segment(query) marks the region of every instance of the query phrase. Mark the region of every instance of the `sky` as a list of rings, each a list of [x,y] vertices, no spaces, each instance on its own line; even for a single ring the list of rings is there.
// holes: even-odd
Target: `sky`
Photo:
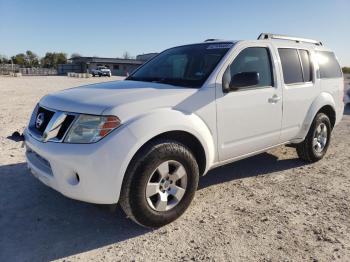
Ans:
[[[339,59],[342,66],[350,66],[350,0],[262,0],[217,0],[213,1],[205,0],[142,1],[94,0],[0,0],[0,54],[10,56],[30,49],[41,57],[47,52],[64,52],[68,54],[78,53],[84,56],[121,57],[125,51],[134,56],[144,53],[153,52],[158,52],[173,46],[196,42],[201,42],[209,38],[213,38],[233,40],[254,39],[262,32],[270,32],[316,39],[321,41],[327,46],[334,50]]]

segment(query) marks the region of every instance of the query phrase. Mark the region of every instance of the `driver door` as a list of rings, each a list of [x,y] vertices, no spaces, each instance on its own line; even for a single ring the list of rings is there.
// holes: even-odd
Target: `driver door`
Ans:
[[[275,61],[275,50],[268,44],[257,45],[247,45],[238,47],[231,58],[230,64],[224,68],[220,75],[232,80],[234,76],[240,73],[258,73],[258,83],[253,86],[244,86],[227,91],[222,89],[222,78],[218,80],[217,91],[217,115],[218,137],[218,146],[219,160],[224,161],[251,154],[270,147],[279,144],[280,140],[280,136],[282,115],[282,92],[281,87],[277,82]]]

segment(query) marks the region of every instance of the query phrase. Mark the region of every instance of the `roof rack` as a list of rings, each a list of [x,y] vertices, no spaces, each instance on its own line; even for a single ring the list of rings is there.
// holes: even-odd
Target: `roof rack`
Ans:
[[[258,40],[274,39],[283,40],[294,41],[297,43],[303,42],[305,43],[309,43],[321,46],[323,45],[322,42],[316,40],[303,38],[295,37],[284,35],[268,33],[261,33],[258,38]]]

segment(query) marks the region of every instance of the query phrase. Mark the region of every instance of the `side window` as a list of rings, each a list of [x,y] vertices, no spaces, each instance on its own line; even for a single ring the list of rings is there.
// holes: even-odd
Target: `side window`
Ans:
[[[312,80],[312,67],[311,65],[309,52],[306,50],[299,50],[300,58],[302,63],[303,73],[303,78],[304,82],[311,82]]]
[[[259,82],[257,86],[252,86],[253,88],[260,87],[266,87],[273,86],[273,78],[270,53],[268,49],[263,47],[251,47],[243,50],[235,59],[232,63],[229,68],[230,74],[230,78],[239,73],[248,72],[257,72],[259,75]]]
[[[302,83],[303,81],[303,75],[299,57],[298,52],[296,49],[279,48],[278,51],[280,56],[282,67],[284,80],[285,84],[289,84]]]
[[[334,78],[338,78],[342,77],[342,74],[340,66],[338,62],[335,57],[334,53],[330,52],[323,51],[320,51],[316,52],[316,55],[320,70],[320,77],[321,79]]]

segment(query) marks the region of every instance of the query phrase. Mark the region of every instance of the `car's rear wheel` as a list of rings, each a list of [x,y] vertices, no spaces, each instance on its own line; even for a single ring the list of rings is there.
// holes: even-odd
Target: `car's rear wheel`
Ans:
[[[323,113],[316,114],[316,116],[304,141],[301,143],[296,145],[297,155],[303,160],[309,162],[315,162],[323,158],[327,151],[330,143],[332,127],[328,116]]]
[[[127,216],[139,224],[146,227],[156,228],[167,224],[175,220],[184,213],[190,204],[195,194],[197,188],[199,175],[199,169],[196,160],[192,153],[186,146],[175,141],[167,140],[159,140],[146,145],[136,156],[132,161],[126,173],[122,188],[120,199],[120,203]]]

